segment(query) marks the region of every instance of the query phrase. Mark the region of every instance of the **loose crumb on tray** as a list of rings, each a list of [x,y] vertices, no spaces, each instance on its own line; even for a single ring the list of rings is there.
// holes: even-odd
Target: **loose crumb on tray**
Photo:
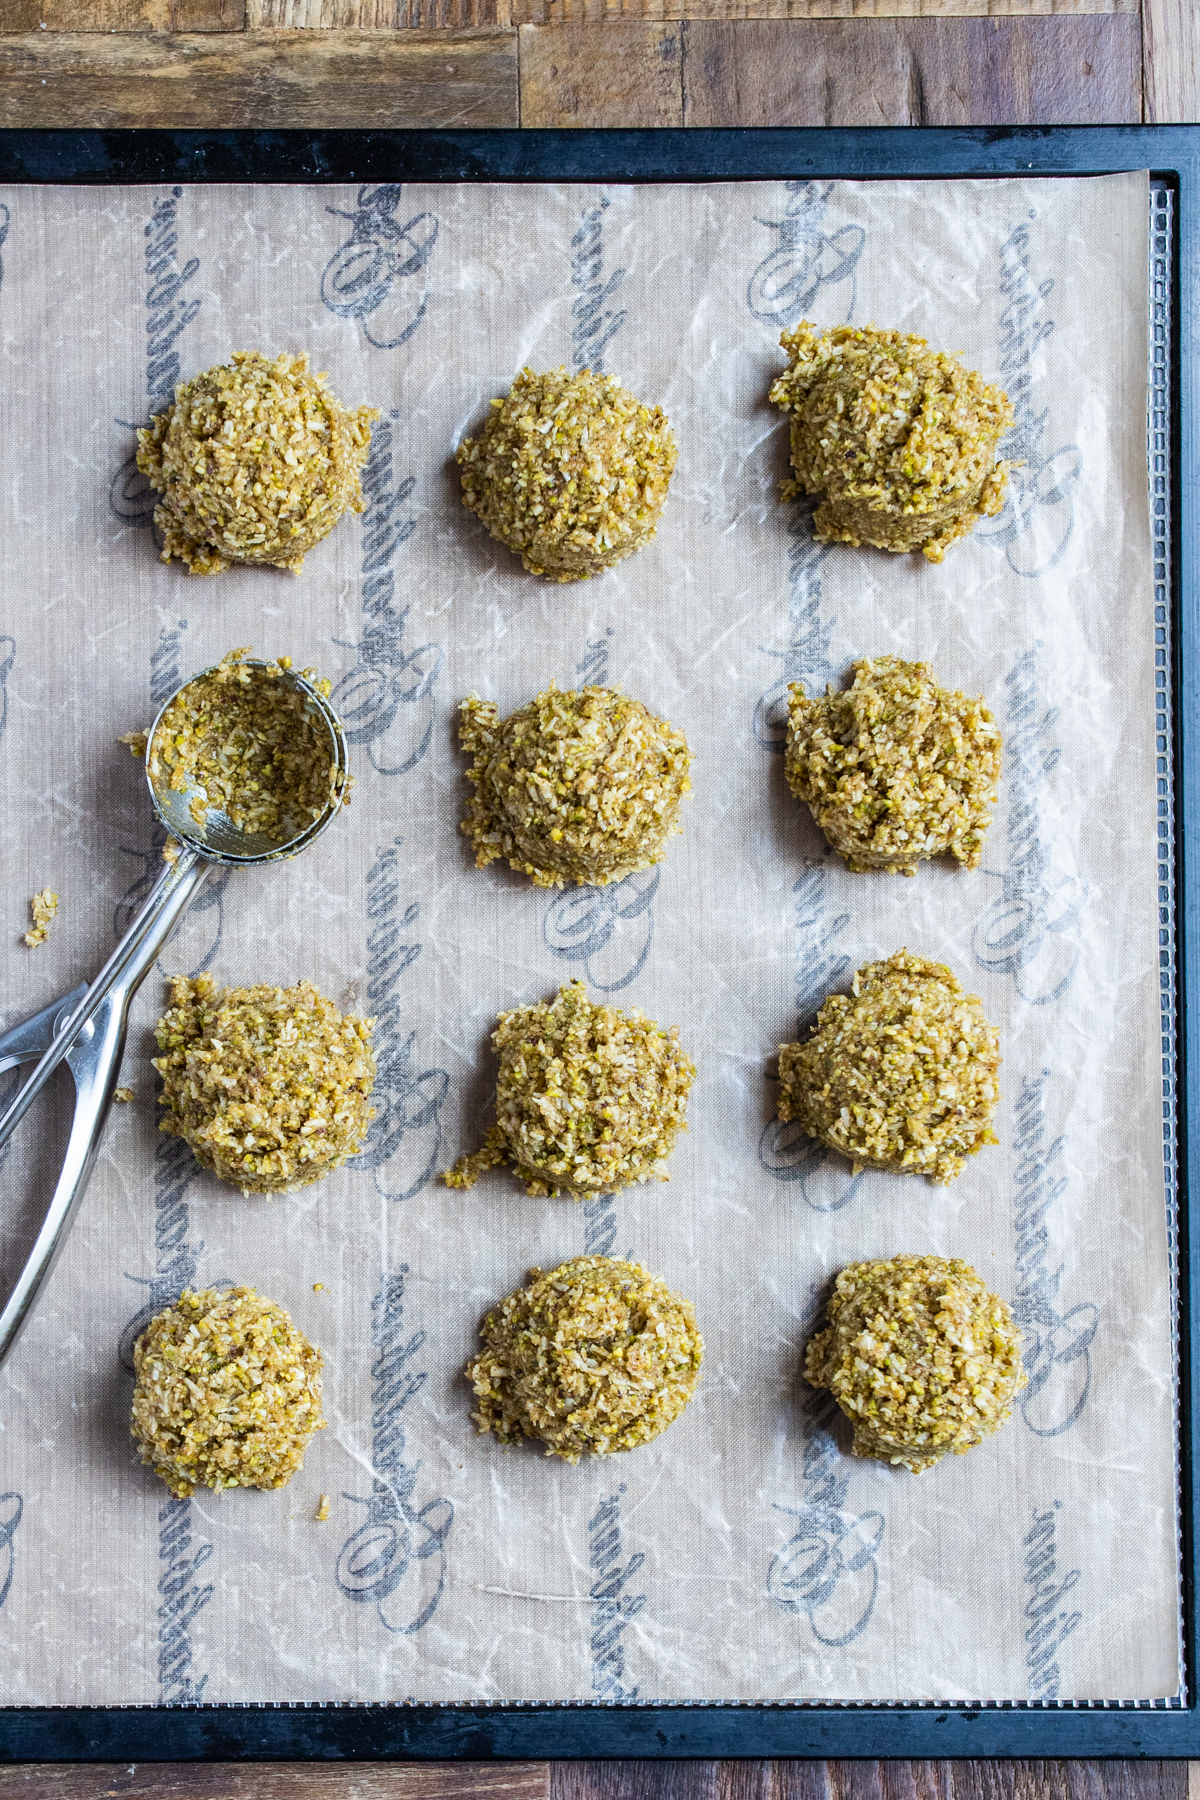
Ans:
[[[58,895],[47,887],[32,897],[29,904],[33,921],[33,928],[25,933],[23,941],[30,948],[38,947],[45,942],[49,925],[56,918],[59,902]]]

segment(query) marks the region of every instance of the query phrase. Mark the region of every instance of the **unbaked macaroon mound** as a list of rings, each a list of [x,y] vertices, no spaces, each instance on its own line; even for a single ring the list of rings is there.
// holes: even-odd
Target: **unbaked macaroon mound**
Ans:
[[[557,582],[580,580],[602,573],[654,537],[679,451],[662,408],[643,405],[613,377],[584,370],[570,377],[562,367],[540,374],[524,368],[506,397],[494,401],[478,439],[464,438],[455,455],[461,470],[463,504],[476,513],[491,535],[521,557],[526,570]]]
[[[867,545],[899,553],[920,550],[930,562],[941,562],[949,545],[972,531],[978,518],[994,516],[1003,507],[1009,465],[997,459],[998,444],[1014,423],[1008,395],[962,365],[960,356],[931,351],[925,339],[893,330],[842,325],[824,331],[803,320],[780,338],[790,366],[772,385],[769,398],[791,415],[791,460],[795,478],[783,484],[784,499],[803,493],[821,497],[813,519],[816,541]]]
[[[325,374],[309,374],[307,355],[280,355],[272,361],[256,351],[238,351],[227,364],[215,366],[176,388],[174,402],[138,434],[137,465],[155,490],[164,495],[153,516],[164,535],[162,561],[180,558],[193,576],[220,573],[233,563],[273,565],[299,572],[306,554],[328,535],[346,511],[363,511],[359,473],[369,453],[371,423],[381,415],[371,406],[346,409],[329,390]]]
[[[189,1497],[198,1485],[218,1490],[235,1487],[280,1488],[301,1468],[308,1442],[324,1425],[321,1410],[322,1352],[311,1344],[283,1308],[246,1285],[226,1290],[183,1290],[178,1300],[152,1319],[133,1349],[136,1378],[131,1428],[143,1462],[151,1466],[177,1498]]]
[[[810,1040],[781,1046],[779,1119],[796,1120],[809,1135],[851,1159],[857,1174],[864,1166],[901,1174],[925,1174],[933,1184],[946,1185],[964,1170],[965,1159],[997,1140],[990,1127],[998,1103],[999,1031],[985,1020],[979,997],[967,994],[948,966],[900,950],[886,960],[865,965],[854,976],[851,996],[833,995],[824,1002]]]
[[[913,876],[918,860],[951,853],[967,869],[978,868],[1000,773],[1001,733],[983,700],[939,687],[930,664],[887,656],[855,661],[851,687],[810,701],[800,683],[791,683],[785,766],[790,789],[809,809],[830,844],[854,871],[881,869]]]
[[[614,1258],[585,1256],[570,1260],[548,1274],[534,1267],[526,1284],[490,1311],[481,1330],[483,1347],[465,1370],[480,1404],[474,1418],[481,1433],[492,1431],[506,1447],[525,1437],[543,1442],[547,1453],[576,1464],[583,1454],[599,1456],[625,1451],[653,1440],[679,1416],[694,1393],[704,1353],[692,1305],[639,1265]]]
[[[500,1058],[496,1095],[496,1120],[479,1152],[462,1158],[442,1177],[450,1187],[469,1189],[486,1169],[509,1160],[529,1195],[579,1198],[658,1177],[666,1179],[663,1165],[685,1123],[686,1103],[696,1070],[680,1046],[677,1028],[665,1030],[640,1012],[591,1003],[582,980],[564,985],[555,999],[500,1014],[492,1040]]]
[[[474,761],[467,777],[475,788],[462,827],[473,843],[479,868],[502,856],[540,887],[562,887],[565,881],[601,886],[652,866],[662,858],[668,836],[680,830],[678,816],[683,796],[690,791],[690,753],[682,732],[651,714],[641,702],[600,686],[562,692],[552,687],[502,721],[495,705],[472,696],[460,704],[460,743]]]
[[[155,1027],[160,1054],[153,1062],[164,1080],[160,1102],[167,1110],[159,1129],[184,1138],[202,1166],[246,1192],[290,1191],[319,1180],[361,1149],[375,1111],[368,1103],[376,1071],[370,1040],[371,1020],[343,1014],[307,980],[286,989],[266,985],[217,990],[210,975],[175,977],[171,987],[172,1005]]]
[[[890,1259],[848,1265],[838,1276],[827,1310],[828,1326],[808,1341],[805,1374],[811,1386],[828,1389],[854,1428],[853,1453],[923,1472],[949,1452],[964,1455],[1011,1417],[1011,1401],[1027,1381],[1021,1362],[1021,1336],[1007,1304],[989,1290],[969,1263],[933,1256],[898,1255]]]

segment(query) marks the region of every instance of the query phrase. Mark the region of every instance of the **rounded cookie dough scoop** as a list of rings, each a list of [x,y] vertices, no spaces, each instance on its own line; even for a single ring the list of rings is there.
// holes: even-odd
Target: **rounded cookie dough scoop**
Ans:
[[[781,1087],[778,1115],[782,1121],[796,1120],[808,1135],[851,1159],[856,1174],[865,1166],[899,1174],[925,1174],[934,1185],[946,1185],[963,1171],[966,1159],[997,1140],[990,1127],[998,1101],[999,1031],[987,1022],[978,996],[966,994],[948,966],[900,950],[886,960],[866,965],[854,975],[851,995],[830,995],[821,1008],[814,1033],[807,1042],[783,1045],[778,1056]]]
[[[644,405],[613,377],[584,370],[570,377],[562,367],[540,374],[524,368],[506,397],[493,401],[479,438],[463,438],[455,455],[461,471],[463,504],[475,513],[491,535],[520,557],[527,571],[559,583],[587,579],[617,564],[655,536],[679,450],[661,407]]]
[[[172,984],[172,1005],[155,1027],[160,1054],[153,1062],[163,1081],[159,1102],[166,1110],[159,1129],[183,1138],[203,1167],[247,1193],[290,1192],[319,1180],[362,1150],[375,1111],[368,1103],[377,1070],[370,1042],[370,1020],[343,1014],[309,982],[301,981],[287,989],[262,985],[218,991],[210,975],[176,978]]]
[[[704,1351],[691,1304],[638,1264],[602,1256],[575,1258],[547,1274],[534,1267],[525,1286],[507,1297],[488,1314],[481,1330],[482,1348],[465,1370],[480,1405],[473,1417],[481,1433],[492,1431],[506,1448],[525,1437],[544,1443],[547,1453],[576,1464],[582,1455],[604,1456],[653,1441],[681,1414],[695,1391]]]
[[[930,664],[887,656],[855,661],[851,687],[810,700],[800,683],[791,683],[784,771],[793,794],[807,805],[827,840],[853,871],[886,870],[912,876],[919,861],[950,853],[966,869],[978,868],[1000,774],[1001,734],[983,700],[939,687]]]
[[[372,407],[344,408],[328,388],[326,375],[309,373],[307,355],[280,354],[273,361],[256,351],[238,351],[229,361],[200,373],[176,388],[174,401],[138,434],[137,466],[163,498],[155,508],[154,521],[164,535],[161,560],[181,559],[193,576],[221,573],[234,563],[271,565],[300,572],[305,555],[328,535],[346,511],[362,512],[360,473],[369,453],[371,423],[381,415]]]
[[[920,550],[929,561],[939,564],[950,544],[971,532],[979,518],[994,516],[1003,506],[1009,465],[998,460],[998,444],[1014,423],[1008,395],[962,365],[959,356],[931,351],[925,339],[893,330],[845,325],[823,330],[803,320],[780,337],[790,365],[771,387],[770,400],[791,414],[791,457],[794,479],[783,484],[784,499],[803,493],[820,498],[813,520],[817,542],[863,544],[898,553]]]
[[[183,1290],[177,1301],[153,1318],[134,1346],[135,1385],[131,1429],[143,1461],[160,1476],[177,1499],[190,1496],[198,1485],[218,1491],[235,1487],[279,1489],[301,1468],[308,1442],[324,1425],[321,1404],[322,1356],[279,1305],[244,1285],[227,1290]]]
[[[990,1291],[969,1263],[934,1256],[899,1255],[894,1258],[848,1265],[838,1276],[827,1310],[828,1325],[807,1343],[805,1377],[814,1388],[827,1388],[854,1428],[853,1453],[921,1472],[950,1452],[960,1456],[997,1430],[1011,1415],[1011,1400],[1027,1383],[1021,1360],[1021,1336],[1007,1304]]]
[[[601,886],[651,867],[663,857],[668,837],[681,830],[678,817],[683,797],[690,791],[690,753],[683,733],[623,694],[599,686],[564,692],[552,687],[502,721],[495,705],[472,696],[460,705],[460,743],[474,761],[468,775],[474,790],[462,828],[473,843],[479,868],[503,857],[540,887],[562,887],[566,881]]]
[[[554,1000],[501,1013],[492,1041],[501,1058],[496,1091],[496,1120],[479,1152],[463,1157],[442,1177],[449,1186],[468,1190],[486,1169],[509,1160],[529,1195],[580,1198],[658,1177],[666,1180],[664,1163],[685,1123],[686,1103],[696,1070],[680,1046],[677,1029],[666,1031],[642,1013],[590,1003],[583,981],[566,984]]]

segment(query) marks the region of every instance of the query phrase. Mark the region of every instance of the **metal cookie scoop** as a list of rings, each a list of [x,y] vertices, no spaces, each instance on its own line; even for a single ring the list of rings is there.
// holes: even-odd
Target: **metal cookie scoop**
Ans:
[[[164,714],[197,684],[218,671],[210,667],[183,684],[161,708],[148,735],[146,772],[152,806],[162,823],[181,845],[176,861],[165,868],[115,950],[90,985],[82,985],[0,1036],[0,1072],[33,1060],[37,1066],[0,1118],[0,1151],[58,1064],[65,1060],[73,1076],[76,1094],[72,1128],[58,1183],[32,1251],[0,1315],[0,1366],[14,1345],[61,1250],[92,1171],[118,1079],[131,1000],[215,864],[257,866],[294,857],[324,831],[342,805],[348,772],[347,746],[341,721],[324,696],[301,675],[283,668],[277,678],[303,695],[305,716],[327,737],[332,771],[328,804],[317,820],[283,821],[296,827],[286,842],[238,829],[225,812],[210,806],[202,825],[192,816],[191,803],[205,791],[193,785],[181,790],[171,788],[168,770],[152,751]],[[237,666],[248,669],[273,667],[259,659],[245,659]]]

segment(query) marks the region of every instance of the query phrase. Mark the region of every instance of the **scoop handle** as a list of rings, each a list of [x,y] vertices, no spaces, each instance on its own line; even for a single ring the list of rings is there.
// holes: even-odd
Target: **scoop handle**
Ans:
[[[196,850],[186,845],[173,865],[167,865],[121,940],[36,1065],[0,1119],[0,1151],[75,1040],[81,1025],[91,1017],[108,995],[122,989],[126,1008],[176,922],[194,897],[212,865],[200,857]]]
[[[34,1246],[0,1314],[0,1367],[12,1350],[64,1245],[93,1169],[118,1080],[131,1000],[184,911],[195,896],[213,865],[186,850],[175,865],[165,870],[112,956],[70,1013],[0,1124],[6,1138],[59,1062],[66,1060],[75,1084],[76,1096],[71,1132],[58,1181]]]

